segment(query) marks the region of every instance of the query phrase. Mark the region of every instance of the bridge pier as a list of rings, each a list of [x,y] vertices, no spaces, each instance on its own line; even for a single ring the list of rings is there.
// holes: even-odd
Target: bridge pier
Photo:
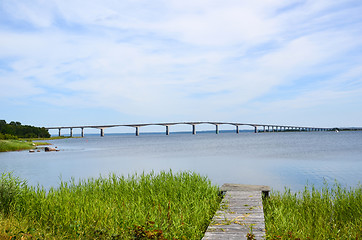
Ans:
[[[138,136],[139,136],[139,126],[134,127],[136,128],[136,132],[135,135]]]
[[[166,125],[166,135],[169,135],[169,127],[170,126]]]
[[[219,125],[217,124],[215,124],[216,128],[216,134],[219,134]]]
[[[263,126],[263,132],[266,132],[266,126]]]
[[[236,134],[239,134],[239,125],[236,125]]]
[[[192,124],[192,134],[195,135],[196,133],[196,125],[194,124]]]
[[[81,128],[81,136],[83,139],[84,135],[84,128]]]
[[[258,131],[257,126],[254,126],[254,133],[257,133]]]
[[[59,130],[59,132],[58,136],[60,137],[61,135],[61,128],[57,129]]]
[[[100,130],[100,136],[103,137],[104,137],[104,129],[102,127]]]
[[[70,128],[70,137],[73,137],[73,128]]]

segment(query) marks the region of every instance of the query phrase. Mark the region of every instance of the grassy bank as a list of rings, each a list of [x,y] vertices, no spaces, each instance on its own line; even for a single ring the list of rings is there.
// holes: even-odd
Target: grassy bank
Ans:
[[[183,172],[175,174],[170,171],[158,174],[134,175],[127,177],[111,175],[107,178],[88,179],[78,183],[72,182],[62,182],[59,188],[52,189],[48,192],[41,188],[30,187],[24,182],[14,177],[10,174],[3,174],[0,180],[0,239],[20,238],[25,239],[201,239],[214,213],[219,205],[220,199],[218,187],[212,185],[207,178],[194,173]]]
[[[31,149],[35,148],[35,145],[31,142],[24,141],[18,140],[0,140],[0,152],[13,151],[17,151],[22,150]]]
[[[340,185],[336,184],[331,188],[325,185],[322,190],[306,187],[304,191],[293,193],[289,190],[282,192],[273,192],[269,198],[263,200],[267,235],[267,239],[362,239],[362,186],[352,189],[342,188]]]
[[[18,140],[0,140],[0,152],[16,151],[32,149],[36,148],[36,146],[45,145],[50,145],[49,143],[43,142],[37,142]]]

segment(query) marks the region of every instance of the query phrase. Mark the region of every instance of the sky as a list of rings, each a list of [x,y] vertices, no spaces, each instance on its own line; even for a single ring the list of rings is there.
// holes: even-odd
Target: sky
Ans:
[[[217,121],[324,127],[362,127],[362,0],[265,0],[261,1],[231,0],[86,0],[0,0],[0,118],[8,121],[18,121],[23,124],[48,127],[56,126],[120,124],[191,121]]]

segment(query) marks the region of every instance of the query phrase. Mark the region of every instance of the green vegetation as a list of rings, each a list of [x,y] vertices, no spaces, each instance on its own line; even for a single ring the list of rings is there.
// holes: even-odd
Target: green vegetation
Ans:
[[[21,123],[12,121],[13,122],[8,123],[7,124],[5,120],[0,120],[0,139],[4,139],[21,138],[47,138],[51,137],[47,129],[26,125],[21,125]]]
[[[34,144],[31,142],[22,141],[18,140],[0,140],[0,152],[15,151],[30,149],[31,149],[35,148],[35,144]]]
[[[111,175],[107,178],[100,177],[96,179],[92,178],[75,183],[74,179],[69,182],[61,182],[60,187],[46,191],[40,187],[30,187],[23,181],[7,173],[2,174],[0,181],[0,239],[201,239],[214,213],[217,209],[221,200],[218,187],[211,185],[210,180],[195,173],[183,172],[175,174],[170,171],[166,172],[127,176],[128,178]]]
[[[21,141],[23,140],[0,140],[0,152],[15,151],[25,150],[29,149],[33,149],[40,145],[50,145],[49,143],[43,142]]]
[[[20,141],[19,138],[23,139],[24,138],[37,138],[38,140],[45,139],[49,139],[50,135],[48,131],[44,128],[35,127],[26,125],[23,125],[19,122],[13,122],[13,121],[8,124],[5,120],[0,120],[0,152],[12,151],[16,151],[30,149],[35,148],[36,145],[50,145],[46,143],[37,142],[39,143],[33,143],[28,140],[24,141]]]
[[[306,186],[304,191],[296,193],[287,190],[283,193],[277,192],[273,192],[269,198],[265,198],[263,203],[266,223],[267,239],[360,239],[362,236],[362,186],[360,185],[353,189],[342,188],[337,182],[331,189],[325,184],[321,191]]]

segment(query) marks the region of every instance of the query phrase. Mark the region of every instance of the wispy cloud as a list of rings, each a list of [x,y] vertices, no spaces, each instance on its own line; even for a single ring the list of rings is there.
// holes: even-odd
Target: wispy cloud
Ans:
[[[274,121],[280,118],[271,111],[276,107],[284,109],[279,115],[298,108],[303,112],[307,105],[311,108],[344,102],[352,102],[362,107],[362,100],[357,100],[362,88],[362,73],[361,69],[362,51],[362,4],[358,1],[273,1],[187,1],[89,1],[85,4],[80,1],[35,1],[1,1],[0,6],[0,81],[2,88],[1,101],[15,106],[18,102],[31,100],[32,104],[50,104],[64,111],[68,108],[106,108],[126,116],[122,121],[131,122],[136,118],[146,121],[163,120],[208,119],[227,120]],[[265,119],[260,119],[260,110],[265,112]],[[322,114],[319,119],[321,124],[326,122]]]

